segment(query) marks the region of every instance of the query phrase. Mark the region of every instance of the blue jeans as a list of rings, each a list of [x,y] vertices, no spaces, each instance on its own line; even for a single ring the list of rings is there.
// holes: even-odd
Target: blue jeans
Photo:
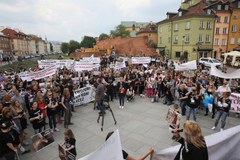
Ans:
[[[124,106],[124,99],[125,95],[120,93],[119,94],[119,98],[120,106]]]
[[[52,114],[48,116],[49,121],[49,125],[51,129],[55,129],[56,127],[56,118],[55,114]]]
[[[221,128],[223,129],[224,128],[226,123],[226,119],[228,115],[228,113],[224,111],[220,110],[218,110],[216,114],[216,119],[214,125],[216,128],[221,117]]]
[[[186,108],[186,120],[189,120],[190,118],[191,112],[193,112],[193,120],[196,121],[197,113],[198,108],[192,108],[188,106]]]
[[[98,100],[97,103],[98,109],[99,107],[100,112],[104,112],[105,110],[104,103],[103,105],[103,100]]]
[[[181,114],[184,116],[185,115],[187,102],[186,100],[180,100]]]

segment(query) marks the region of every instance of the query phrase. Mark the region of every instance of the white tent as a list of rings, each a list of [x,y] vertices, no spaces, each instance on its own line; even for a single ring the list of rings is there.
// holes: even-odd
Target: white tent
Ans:
[[[232,56],[233,57],[232,60],[231,65],[234,66],[238,66],[239,65],[237,61],[236,63],[236,58],[239,57],[240,57],[240,52],[238,51],[231,51],[231,52],[223,54],[224,56],[224,62],[222,63],[226,64],[226,60],[228,56]]]

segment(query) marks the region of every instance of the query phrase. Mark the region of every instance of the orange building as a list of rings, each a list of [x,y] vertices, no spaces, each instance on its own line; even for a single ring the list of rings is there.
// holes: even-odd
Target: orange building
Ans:
[[[229,41],[227,48],[227,51],[231,51],[238,47],[240,44],[240,25],[239,21],[240,17],[240,2],[239,0],[235,0],[231,2],[232,14],[230,19],[229,30],[228,42]]]
[[[144,27],[139,30],[140,31],[136,33],[137,37],[148,37],[149,42],[151,39],[156,45],[157,43],[157,25],[154,23],[151,22]]]

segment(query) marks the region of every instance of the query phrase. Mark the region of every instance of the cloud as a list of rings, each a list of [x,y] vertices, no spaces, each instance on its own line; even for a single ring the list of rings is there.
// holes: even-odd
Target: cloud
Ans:
[[[46,36],[51,40],[69,41],[70,39],[74,39],[80,41],[84,35],[97,36],[102,33],[108,33],[123,20],[144,22],[155,21],[160,21],[165,16],[167,11],[176,11],[179,5],[175,0],[160,1],[158,0],[118,0],[116,1],[108,0],[36,0],[5,0],[0,3],[1,12],[0,17],[1,21],[0,26],[9,26],[13,28],[18,28],[26,33],[40,35],[44,38]]]

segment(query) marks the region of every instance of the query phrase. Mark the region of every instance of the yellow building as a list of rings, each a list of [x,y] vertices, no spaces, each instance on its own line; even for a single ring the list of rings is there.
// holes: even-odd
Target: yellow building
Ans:
[[[157,25],[154,23],[151,22],[144,27],[139,30],[140,31],[136,33],[136,36],[139,37],[147,37],[150,42],[150,40],[153,41],[156,45],[157,43]]]

